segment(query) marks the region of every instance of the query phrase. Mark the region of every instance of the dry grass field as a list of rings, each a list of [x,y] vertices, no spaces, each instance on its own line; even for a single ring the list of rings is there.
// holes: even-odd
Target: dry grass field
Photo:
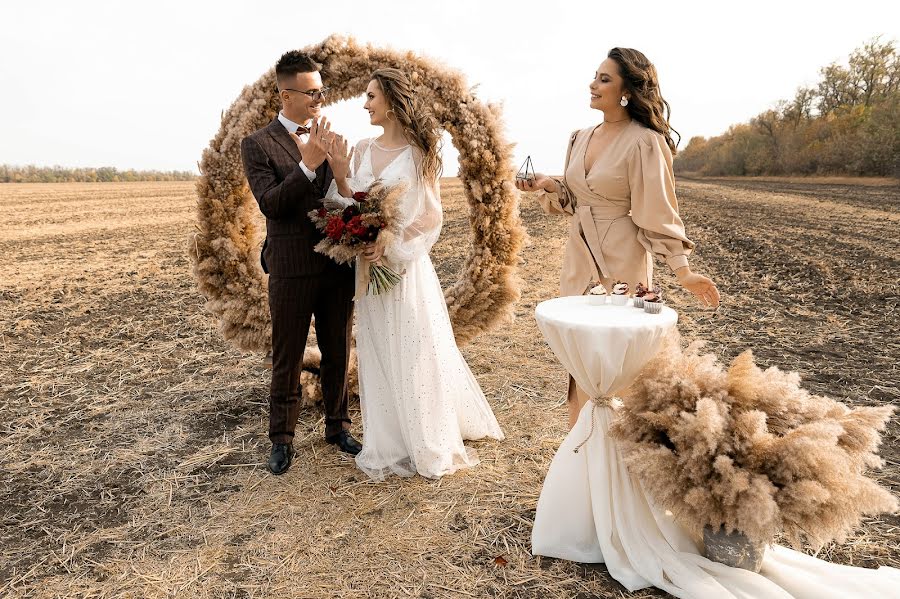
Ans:
[[[273,478],[265,469],[268,372],[261,367],[261,356],[239,353],[221,340],[191,277],[185,241],[194,224],[191,183],[0,185],[0,597],[604,597],[662,597],[656,590],[627,594],[601,566],[531,558],[529,538],[541,482],[565,430],[564,374],[540,336],[532,317],[535,304],[555,294],[567,222],[540,214],[531,198],[523,198],[522,215],[532,239],[522,254],[523,295],[514,324],[483,336],[463,350],[508,436],[504,442],[475,443],[483,464],[439,481],[414,478],[372,483],[322,440],[323,421],[314,409],[301,412],[294,465],[287,475]],[[678,187],[689,234],[699,243],[693,268],[716,279],[723,293],[723,306],[716,312],[701,310],[661,272],[684,337],[709,339],[708,349],[728,358],[753,347],[761,364],[800,370],[810,390],[856,404],[881,404],[900,401],[899,259],[895,245],[900,226],[900,187],[792,182],[683,181]],[[825,547],[821,556],[844,564],[900,566],[900,517],[886,516],[869,522],[847,545]],[[464,255],[469,223],[459,181],[443,185],[447,225],[433,256],[443,279],[449,282]],[[883,452],[888,465],[876,476],[900,494],[900,426],[896,417],[887,430]]]

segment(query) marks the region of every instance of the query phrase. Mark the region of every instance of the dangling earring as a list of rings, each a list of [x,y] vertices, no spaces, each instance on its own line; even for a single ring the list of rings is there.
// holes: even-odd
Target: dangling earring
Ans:
[[[620,104],[622,107],[626,107],[628,104],[628,99],[623,95],[621,101],[620,99]]]
[[[388,109],[390,110],[386,111],[386,116],[387,114],[389,119],[394,118],[396,118],[396,116],[393,110],[394,109]],[[388,116],[391,115],[393,113],[394,115],[394,117]]]

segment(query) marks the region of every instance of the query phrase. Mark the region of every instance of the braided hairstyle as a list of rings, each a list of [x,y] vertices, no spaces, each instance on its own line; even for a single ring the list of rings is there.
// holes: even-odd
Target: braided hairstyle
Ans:
[[[440,154],[441,137],[438,122],[413,87],[409,78],[400,70],[393,68],[382,68],[373,72],[372,79],[378,82],[392,112],[398,121],[409,143],[420,150],[423,156],[421,172],[424,179],[428,181],[437,180],[442,170],[442,162]]]

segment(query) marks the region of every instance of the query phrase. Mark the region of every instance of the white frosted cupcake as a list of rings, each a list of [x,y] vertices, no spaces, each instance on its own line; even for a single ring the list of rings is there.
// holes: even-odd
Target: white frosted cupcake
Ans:
[[[644,312],[652,314],[658,314],[662,311],[663,303],[661,291],[659,287],[655,286],[653,289],[645,293],[643,297],[644,303]]]
[[[639,282],[635,289],[635,293],[633,299],[633,304],[635,308],[644,308],[644,301],[643,297],[648,291],[646,286]]]
[[[611,301],[613,305],[622,306],[627,305],[629,288],[628,284],[620,281],[616,281],[611,294]]]
[[[588,296],[589,298],[589,303],[592,305],[605,305],[607,298],[607,291],[602,284],[598,284],[590,289]]]

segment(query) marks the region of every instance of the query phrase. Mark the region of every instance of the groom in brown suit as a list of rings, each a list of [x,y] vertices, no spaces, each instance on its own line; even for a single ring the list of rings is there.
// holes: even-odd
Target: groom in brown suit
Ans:
[[[266,217],[267,235],[261,257],[263,269],[269,274],[269,305],[271,314],[273,363],[271,380],[269,436],[272,446],[268,467],[273,474],[282,474],[290,467],[293,455],[292,443],[299,412],[300,389],[299,378],[311,320],[314,315],[318,343],[321,353],[320,377],[325,409],[325,440],[354,456],[362,447],[349,432],[347,376],[355,279],[352,266],[338,264],[312,249],[322,237],[306,214],[319,206],[333,177],[327,161],[330,147],[336,137],[320,111],[327,88],[323,87],[318,65],[305,52],[289,51],[280,58],[275,70],[282,111],[271,123],[242,140],[241,151],[246,178],[262,212]]]

